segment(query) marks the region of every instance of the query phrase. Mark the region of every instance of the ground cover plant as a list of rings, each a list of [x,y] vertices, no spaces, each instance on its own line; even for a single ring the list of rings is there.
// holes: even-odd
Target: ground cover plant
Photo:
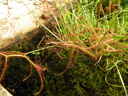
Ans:
[[[119,10],[115,8],[113,10],[111,6],[113,4],[113,0],[108,0],[108,6],[102,7],[102,0],[86,1],[80,0],[77,5],[71,5],[71,10],[64,10],[58,9],[61,13],[52,12],[56,22],[53,22],[53,26],[52,31],[49,30],[43,34],[43,36],[35,47],[39,49],[28,52],[23,53],[7,51],[3,52],[0,52],[0,57],[1,55],[0,61],[1,61],[0,65],[4,67],[1,73],[0,81],[2,81],[4,77],[8,62],[9,58],[16,57],[20,57],[24,58],[29,61],[31,67],[30,74],[23,80],[29,79],[32,74],[32,66],[36,69],[40,77],[41,83],[41,87],[39,92],[34,95],[36,95],[40,93],[43,88],[43,79],[45,88],[39,96],[45,95],[46,96],[66,96],[70,95],[75,96],[75,95],[79,96],[94,95],[116,95],[127,96],[127,82],[128,56],[127,57],[128,51],[128,45],[127,41],[128,35],[127,30],[128,32],[128,16],[127,14],[128,8],[120,5],[121,3],[122,1],[117,3],[121,6]],[[34,63],[29,59],[27,55],[32,54],[36,55],[34,57],[35,61]],[[26,96],[32,95],[26,93]],[[34,79],[38,84],[39,81]],[[104,12],[108,9],[109,12]],[[22,65],[22,69],[26,69],[23,67]],[[25,94],[23,92],[21,95]],[[36,89],[39,89],[38,86]],[[39,21],[41,24],[43,26],[41,22]],[[5,79],[6,81],[6,76]]]

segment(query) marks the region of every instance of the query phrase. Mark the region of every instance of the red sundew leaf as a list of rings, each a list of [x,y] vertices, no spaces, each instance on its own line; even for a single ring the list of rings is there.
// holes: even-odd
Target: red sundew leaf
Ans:
[[[35,68],[41,73],[43,69],[41,65],[36,65]]]

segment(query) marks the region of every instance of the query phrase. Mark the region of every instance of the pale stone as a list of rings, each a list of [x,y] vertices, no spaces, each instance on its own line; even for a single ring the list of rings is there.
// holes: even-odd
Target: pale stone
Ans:
[[[0,96],[14,96],[12,95],[11,95],[0,83]]]
[[[19,41],[25,40],[25,38],[33,37],[34,34],[40,31],[39,26],[40,28],[40,23],[36,21],[39,20],[45,25],[46,25],[54,18],[51,15],[51,11],[54,11],[57,6],[59,7],[63,7],[66,4],[70,2],[76,2],[76,0],[0,0],[0,50],[12,45],[16,45],[14,44],[21,42]],[[43,15],[47,17],[47,19],[43,19],[39,18]],[[34,15],[34,16],[32,15],[33,13]],[[28,35],[29,33],[29,37]]]

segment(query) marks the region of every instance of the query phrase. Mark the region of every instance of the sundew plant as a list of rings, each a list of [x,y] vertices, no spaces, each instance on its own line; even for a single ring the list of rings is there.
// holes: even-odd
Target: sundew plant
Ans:
[[[34,67],[36,70],[40,78],[41,82],[41,84],[39,92],[38,92],[33,95],[39,95],[44,87],[43,83],[44,79],[42,73],[42,72],[47,71],[53,75],[58,76],[66,74],[68,70],[69,72],[73,67],[77,67],[74,62],[81,62],[80,57],[83,56],[89,60],[84,64],[89,67],[88,62],[95,62],[92,67],[92,70],[88,70],[86,71],[91,71],[96,67],[98,67],[100,71],[103,71],[105,75],[104,76],[104,82],[110,86],[111,89],[111,87],[122,88],[125,95],[128,96],[127,89],[128,85],[127,81],[128,69],[128,14],[127,16],[128,9],[127,5],[123,5],[123,0],[105,0],[107,1],[99,0],[78,0],[80,1],[76,4],[70,4],[70,10],[67,10],[66,6],[63,10],[59,8],[58,7],[59,12],[51,11],[51,15],[52,14],[54,18],[54,22],[52,22],[52,24],[53,28],[51,30],[44,26],[41,21],[40,21],[32,14],[34,17],[40,24],[43,27],[48,31],[44,33],[46,35],[42,37],[37,46],[37,50],[34,50],[24,53],[19,52],[11,51],[0,52],[0,65],[3,66],[3,70],[1,72],[0,79],[0,83],[3,79],[7,68],[7,63],[9,62],[9,58],[20,57],[25,59],[29,62],[30,66],[30,73],[23,81],[29,79],[32,74],[32,68]],[[44,52],[46,50],[52,53],[52,51],[56,52],[57,56],[61,59],[65,58],[69,61],[64,63],[66,63],[66,67],[59,70],[59,72],[54,72],[49,68],[48,61],[46,67],[39,65],[36,64],[26,55],[33,54],[37,55],[37,51],[41,59]],[[65,55],[65,54],[68,54],[67,59]],[[25,6],[29,9],[25,4],[24,2],[23,2]],[[110,79],[112,77],[115,79]],[[48,57],[46,56],[45,60]],[[47,82],[46,79],[45,82]]]
[[[71,11],[67,10],[66,9],[60,12],[59,17],[57,13],[57,16],[60,18],[58,19],[55,17],[56,23],[54,24],[55,26],[53,32],[57,34],[57,36],[63,40],[63,42],[57,41],[53,41],[46,44],[51,44],[56,47],[63,48],[68,48],[65,50],[70,50],[70,56],[69,61],[65,70],[61,73],[58,75],[61,75],[67,71],[68,69],[72,67],[72,62],[74,59],[77,60],[78,56],[82,54],[86,54],[86,55],[91,57],[96,62],[93,66],[97,66],[106,73],[105,78],[105,82],[110,85],[114,87],[122,87],[126,96],[128,95],[127,92],[125,84],[127,79],[125,77],[125,83],[122,76],[123,72],[126,74],[127,72],[128,54],[127,56],[128,49],[128,45],[127,41],[128,35],[127,31],[128,21],[128,15],[126,15],[128,8],[126,7],[121,6],[121,2],[120,0],[116,1],[112,0],[106,0],[108,4],[105,6],[103,6],[104,2],[101,1],[103,0],[97,1],[80,1],[79,4],[75,5],[71,5]],[[118,84],[112,84],[112,83],[108,81],[108,74],[114,69],[118,70],[116,71],[120,79],[120,83]],[[103,60],[106,62],[104,64],[100,65],[98,63]]]

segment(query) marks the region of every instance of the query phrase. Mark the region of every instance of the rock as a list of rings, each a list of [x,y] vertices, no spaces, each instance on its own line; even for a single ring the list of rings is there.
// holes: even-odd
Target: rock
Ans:
[[[53,20],[53,17],[51,15],[51,11],[54,11],[57,6],[62,7],[66,5],[67,3],[77,1],[75,0],[0,0],[0,35],[0,50],[1,50],[8,47],[16,44],[20,42],[29,38],[31,38],[37,34],[41,31],[40,28],[40,23],[37,21],[39,20],[45,25],[46,25]]]
[[[12,95],[11,95],[0,83],[0,96],[14,96]]]

